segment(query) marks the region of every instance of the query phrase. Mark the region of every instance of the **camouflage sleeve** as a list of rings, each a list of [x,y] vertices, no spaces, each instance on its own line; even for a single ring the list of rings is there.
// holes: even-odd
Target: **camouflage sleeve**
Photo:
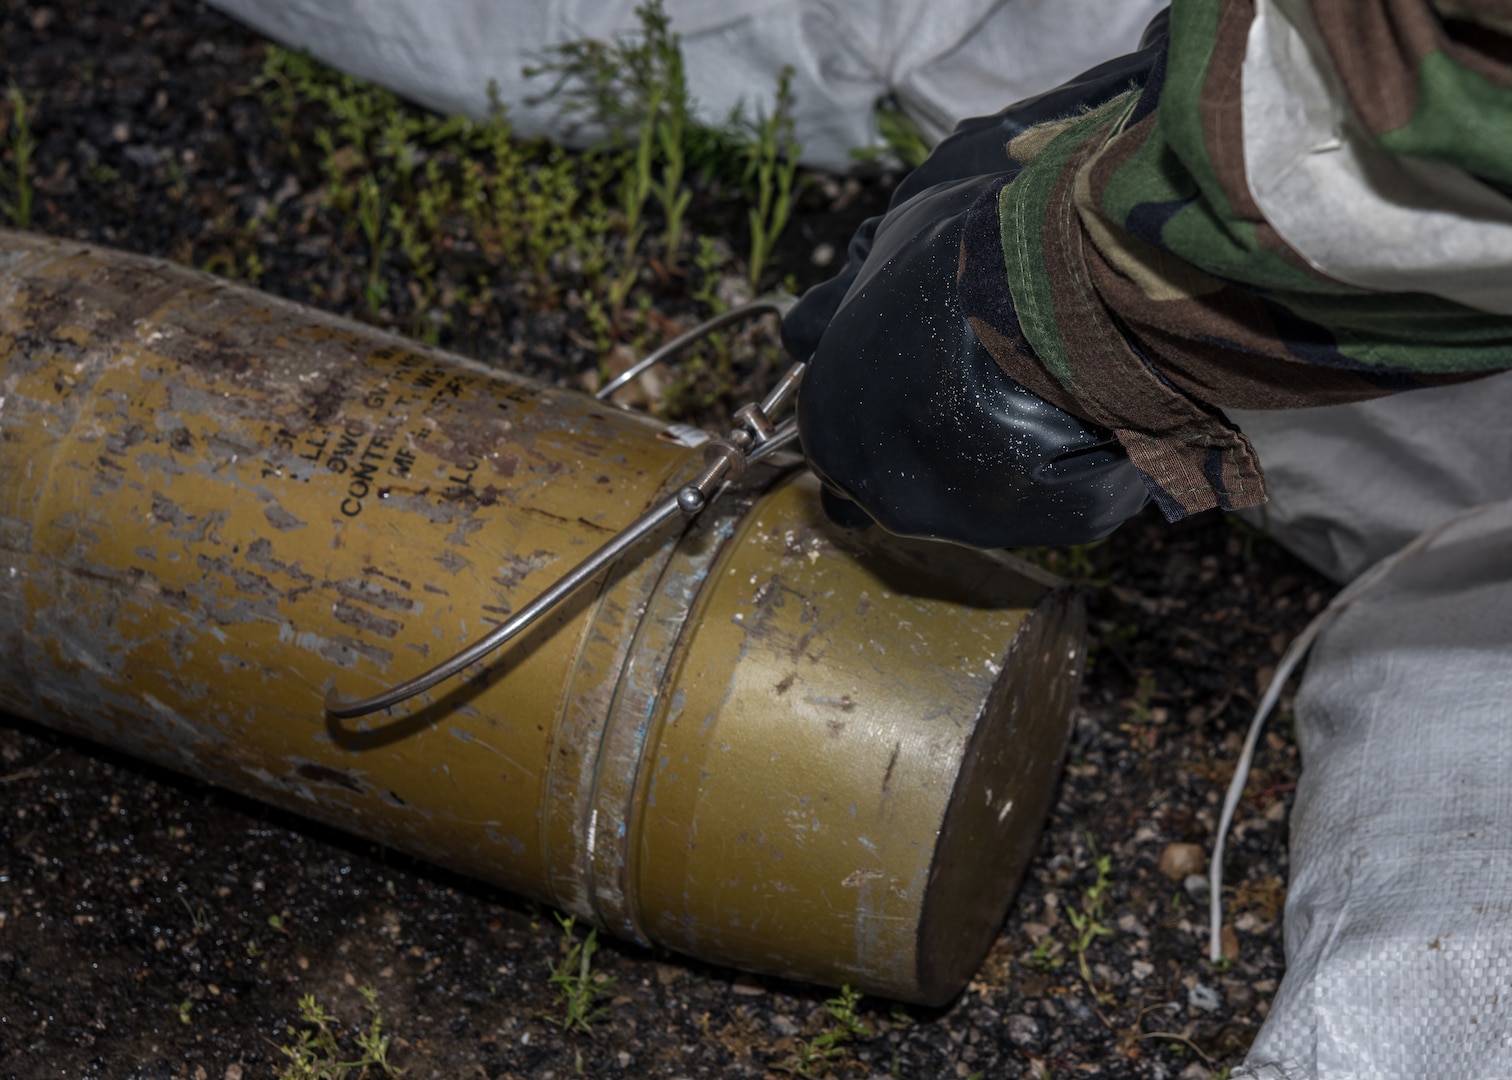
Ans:
[[[959,267],[962,302],[981,341],[1012,377],[1061,408],[1113,429],[1167,517],[1254,505],[1265,499],[1263,474],[1250,443],[1223,417],[1222,408],[1285,408],[1338,403],[1471,378],[1512,367],[1512,9],[1501,0],[1173,0],[1168,48],[1146,85],[1098,109],[1031,129],[1008,145],[1022,171],[973,209]]]

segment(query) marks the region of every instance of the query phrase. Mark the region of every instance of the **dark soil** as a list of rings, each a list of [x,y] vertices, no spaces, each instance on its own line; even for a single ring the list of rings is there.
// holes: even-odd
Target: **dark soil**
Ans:
[[[376,987],[393,1061],[413,1077],[722,1077],[772,1074],[828,1022],[823,988],[784,984],[608,941],[594,962],[612,980],[591,1034],[564,1034],[548,973],[564,944],[552,913],[375,847],[16,719],[0,721],[0,1077],[271,1077],[284,1067],[301,996],[311,994],[349,1025],[365,1017],[359,987]],[[1095,639],[1066,775],[1032,870],[980,975],[950,1008],[928,1011],[863,1000],[865,1034],[831,1068],[838,1077],[1201,1077],[1238,1062],[1258,1028],[1281,973],[1286,824],[1298,759],[1284,715],[1261,746],[1229,857],[1230,962],[1207,962],[1204,890],[1177,856],[1210,849],[1218,808],[1252,706],[1286,642],[1331,593],[1327,583],[1241,524],[1212,514],[1172,527],[1147,514],[1089,553],[1045,557],[1086,583]],[[0,28],[0,77],[43,99],[36,121],[39,197],[34,229],[200,264],[231,244],[244,203],[305,190],[253,85],[265,44],[253,34],[188,0],[8,1]],[[450,326],[442,344],[576,385],[593,360],[561,310],[537,310],[501,291],[497,303]],[[365,314],[329,242],[318,243],[320,216],[289,209],[266,226],[264,289],[352,314]],[[804,285],[822,274],[809,258],[817,246],[842,246],[860,216],[886,203],[887,184],[816,180],[777,267]],[[1083,978],[1067,913],[1096,895],[1098,857],[1108,857],[1108,889]],[[688,302],[671,289],[656,302],[680,315]]]

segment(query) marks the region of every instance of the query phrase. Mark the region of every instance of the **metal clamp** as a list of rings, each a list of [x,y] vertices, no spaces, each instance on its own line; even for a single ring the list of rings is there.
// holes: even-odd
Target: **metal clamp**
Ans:
[[[794,417],[775,425],[772,419],[794,398],[806,364],[793,364],[762,402],[745,405],[735,413],[735,425],[727,436],[705,444],[705,469],[694,479],[611,538],[503,624],[442,663],[377,695],[360,699],[343,698],[332,686],[325,701],[325,713],[340,720],[360,717],[402,703],[460,672],[516,637],[642,540],[678,514],[690,517],[698,514],[753,463],[774,456],[797,440],[797,426]],[[596,394],[601,400],[637,375],[712,332],[741,319],[771,311],[783,314],[797,301],[791,296],[771,295],[731,310],[703,323],[654,351]]]

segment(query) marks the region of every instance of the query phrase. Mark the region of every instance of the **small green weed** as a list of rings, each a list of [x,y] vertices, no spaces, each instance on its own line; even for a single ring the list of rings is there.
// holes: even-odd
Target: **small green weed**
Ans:
[[[1042,547],[1017,549],[1012,553],[1042,568],[1067,579],[1077,585],[1102,586],[1108,583],[1107,566],[1098,564],[1107,562],[1097,553],[1108,542],[1104,539],[1085,544],[1062,547]]]
[[[755,181],[756,205],[749,209],[750,245],[748,276],[753,289],[758,288],[760,277],[778,238],[786,227],[791,213],[800,146],[795,136],[790,85],[793,69],[785,66],[779,77],[774,110],[769,114],[759,110],[745,154],[747,161],[746,179]]]
[[[1118,723],[1118,729],[1125,734],[1137,750],[1153,750],[1159,741],[1160,725],[1164,722],[1166,710],[1153,707],[1152,702],[1158,691],[1154,673],[1148,670],[1140,672],[1135,692],[1126,702],[1131,719]]]
[[[292,1044],[276,1046],[288,1062],[278,1075],[279,1080],[362,1080],[370,1075],[369,1070],[377,1070],[373,1075],[393,1078],[402,1076],[404,1071],[388,1061],[390,1038],[384,1035],[382,1012],[376,1001],[376,990],[365,986],[361,991],[369,1016],[368,1027],[354,1029],[343,1039],[342,1023],[318,1002],[312,993],[299,999],[300,1026],[289,1025],[285,1032],[295,1040]]]
[[[1047,935],[1038,942],[1033,950],[1020,960],[1024,965],[1037,971],[1048,972],[1059,968],[1064,964],[1060,954],[1065,950],[1062,943]]]
[[[885,98],[877,103],[875,114],[883,146],[862,148],[852,152],[852,157],[863,162],[875,161],[889,151],[906,169],[917,168],[928,156],[933,148],[915,121],[904,112],[893,98]]]
[[[108,164],[95,159],[87,162],[84,168],[84,174],[87,180],[99,186],[109,186],[119,181],[120,177],[119,170]]]
[[[208,917],[202,905],[193,904],[182,895],[178,895],[178,899],[190,917],[192,933],[197,936],[203,932],[208,926]]]
[[[820,1033],[799,1043],[794,1054],[775,1068],[796,1077],[811,1078],[823,1076],[832,1066],[845,1060],[850,1054],[850,1043],[857,1038],[872,1035],[872,1029],[862,1021],[857,1007],[863,997],[859,992],[846,985],[842,987],[837,995],[824,1003],[830,1021]]]
[[[499,323],[521,307],[535,313],[566,312],[569,339],[601,360],[619,345],[640,353],[661,343],[672,329],[660,311],[686,300],[714,314],[723,306],[716,289],[742,268],[755,286],[770,270],[773,248],[789,222],[799,183],[789,76],[783,75],[772,107],[713,126],[700,121],[688,87],[680,41],[660,0],[646,0],[637,8],[638,30],[612,42],[585,40],[554,47],[537,70],[560,114],[607,137],[584,153],[517,137],[494,87],[490,115],[481,119],[433,116],[380,88],[327,69],[303,53],[268,46],[256,90],[278,127],[299,190],[272,203],[244,197],[215,213],[194,258],[205,268],[255,282],[267,267],[315,257],[325,264],[307,275],[315,298],[434,344],[470,351],[473,340],[496,338]],[[651,408],[672,418],[698,420],[721,409],[739,379],[760,376],[778,361],[771,327],[757,328],[706,348],[697,366]],[[737,192],[749,202],[750,253],[746,266],[694,211],[719,219]],[[292,226],[309,239],[303,252],[278,251],[274,238]]]
[[[1067,906],[1066,914],[1075,936],[1069,947],[1076,958],[1080,975],[1095,999],[1101,1001],[1102,996],[1093,980],[1087,958],[1088,951],[1097,938],[1111,936],[1115,931],[1103,923],[1112,867],[1111,855],[1099,855],[1092,837],[1088,833],[1087,840],[1093,857],[1096,874],[1094,883],[1084,890],[1077,906]]]
[[[580,940],[574,934],[576,917],[555,916],[563,932],[563,959],[551,965],[549,983],[557,989],[557,1003],[561,1012],[559,1021],[564,1030],[591,1033],[591,1024],[605,1009],[597,1002],[612,986],[615,980],[607,975],[593,972],[592,959],[598,949],[595,929],[590,929],[586,937]]]
[[[29,100],[13,81],[8,87],[6,99],[11,106],[5,148],[10,163],[8,167],[0,164],[0,206],[8,217],[13,227],[23,230],[30,228],[34,198],[32,172],[37,144],[32,132],[31,122],[36,106],[35,99]]]
[[[671,267],[680,262],[685,218],[693,193],[685,186],[690,136],[699,126],[693,117],[694,105],[688,90],[679,36],[672,30],[661,0],[649,0],[635,9],[640,32],[609,42],[587,39],[556,46],[548,63],[526,71],[531,76],[551,75],[554,79],[547,97],[558,102],[558,114],[576,123],[578,118],[604,133],[605,138],[591,154],[611,158],[621,176],[618,201],[624,238],[618,269],[607,286],[610,311],[617,313],[623,309],[643,265],[641,242],[646,232],[645,210],[653,196],[663,214],[664,230],[661,238],[664,266]],[[627,146],[627,133],[633,133],[633,145]]]
[[[639,31],[608,42],[596,39],[580,39],[551,48],[547,62],[525,70],[526,77],[550,79],[548,87],[537,101],[552,101],[571,132],[587,130],[600,140],[596,152],[625,150],[629,134],[655,127],[658,114],[684,120],[677,132],[687,171],[727,178],[737,173],[741,140],[731,123],[718,128],[695,121],[695,102],[688,94],[678,36],[672,29],[662,0],[647,0],[635,9]]]
[[[616,281],[615,309],[622,306],[635,271],[634,258],[643,229],[640,216],[649,196],[655,196],[666,224],[661,240],[667,266],[680,262],[685,215],[692,197],[684,178],[696,172],[708,177],[730,177],[732,162],[742,163],[737,178],[751,203],[748,277],[755,288],[773,247],[790,218],[799,152],[792,119],[791,68],[781,72],[771,113],[759,108],[754,122],[737,110],[722,126],[711,126],[695,120],[695,103],[688,92],[680,43],[660,0],[649,0],[636,8],[640,33],[613,41],[580,40],[555,47],[547,63],[526,71],[530,75],[553,78],[544,100],[556,100],[560,116],[606,135],[600,149],[621,153],[626,164],[620,203],[626,227],[625,265]],[[634,132],[634,148],[627,147],[625,132]]]

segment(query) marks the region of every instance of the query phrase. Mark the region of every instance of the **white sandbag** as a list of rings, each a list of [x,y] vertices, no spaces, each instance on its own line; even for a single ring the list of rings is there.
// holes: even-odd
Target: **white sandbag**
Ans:
[[[1319,409],[1229,414],[1255,442],[1272,498],[1253,514],[1279,541],[1320,570],[1343,582],[1457,514],[1482,508],[1404,562],[1320,635],[1294,707],[1303,767],[1291,824],[1291,877],[1284,919],[1287,971],[1265,1025],[1237,1076],[1263,1080],[1406,1080],[1427,1077],[1512,1077],[1512,789],[1506,778],[1512,766],[1512,468],[1512,373],[1457,386],[1412,392],[1367,403]]]
[[[1244,514],[1309,564],[1337,581],[1346,581],[1428,529],[1467,508],[1512,497],[1512,372],[1458,385],[1413,391],[1364,403],[1303,410],[1252,411],[1230,410],[1226,413],[1253,442],[1265,472],[1270,501]]]
[[[794,68],[795,121],[806,164],[841,171],[852,165],[851,150],[877,145],[874,105],[891,93],[932,140],[944,136],[961,118],[991,113],[1021,98],[1043,91],[1110,57],[1135,49],[1145,24],[1164,6],[1163,0],[746,0],[667,0],[665,8],[682,40],[690,89],[706,122],[722,122],[737,103],[770,105],[778,74],[786,64]],[[542,62],[551,46],[587,37],[607,39],[636,30],[635,0],[208,0],[212,5],[285,45],[302,48],[324,61],[442,113],[488,114],[488,83],[494,81],[519,133],[569,138],[551,102],[531,104],[548,83],[523,77],[522,68]]]
[[[1287,971],[1272,1010],[1239,1075],[1266,1080],[1413,1080],[1426,1077],[1485,1078],[1512,1076],[1512,730],[1512,502],[1504,502],[1452,527],[1347,611],[1316,645],[1295,709],[1303,766],[1291,827],[1291,879],[1284,917]]]

